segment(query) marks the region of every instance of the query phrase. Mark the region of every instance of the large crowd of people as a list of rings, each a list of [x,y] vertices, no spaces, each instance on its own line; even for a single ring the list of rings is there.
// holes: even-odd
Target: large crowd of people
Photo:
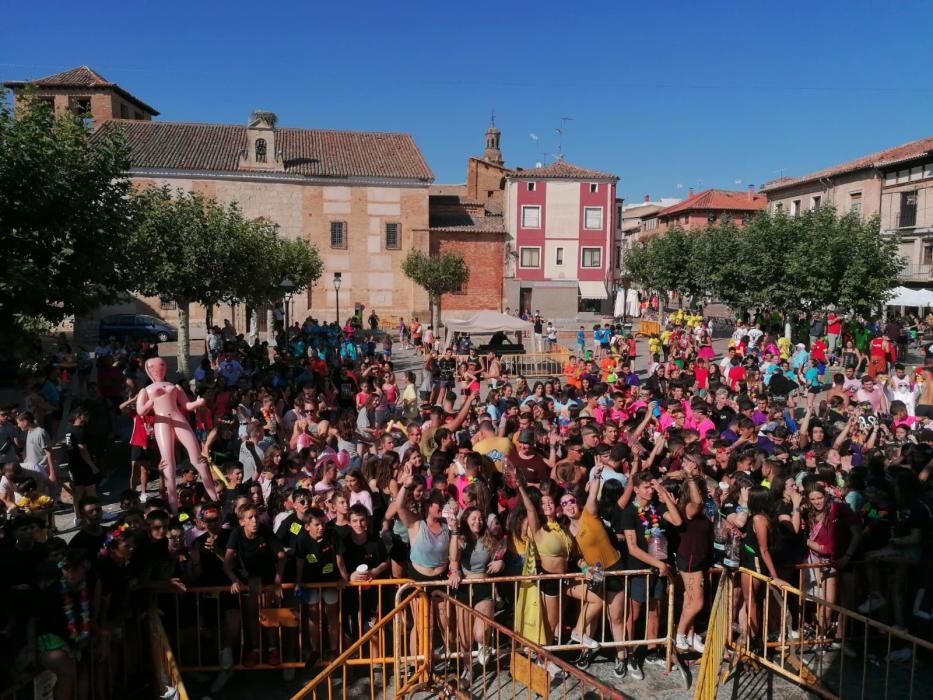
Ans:
[[[65,348],[30,387],[21,406],[0,409],[0,494],[6,518],[0,550],[3,660],[15,669],[50,668],[57,675],[57,698],[87,697],[87,657],[103,658],[128,641],[128,619],[167,592],[222,585],[220,666],[280,665],[283,652],[251,622],[257,607],[306,605],[319,611],[308,618],[308,661],[331,657],[385,612],[377,587],[343,600],[357,606],[338,617],[338,584],[388,578],[440,583],[482,614],[503,616],[532,642],[579,644],[582,667],[608,642],[656,638],[664,613],[676,614],[675,650],[701,653],[709,600],[709,570],[727,558],[782,585],[793,586],[924,636],[933,617],[930,472],[933,468],[933,345],[916,336],[926,362],[908,365],[909,330],[895,322],[871,324],[830,314],[817,316],[797,344],[769,324],[739,324],[724,353],[714,350],[711,328],[700,316],[676,315],[658,335],[637,342],[619,325],[601,324],[591,336],[580,334],[562,375],[536,379],[510,375],[493,354],[479,358],[470,343],[442,349],[430,326],[402,321],[398,339],[412,367],[398,372],[391,334],[353,322],[341,328],[309,319],[281,331],[272,345],[248,342],[230,326],[212,330],[192,380],[178,381],[201,452],[196,465],[179,451],[177,473],[165,479],[152,416],[135,413],[156,345],[109,342],[95,349],[91,371]],[[762,580],[743,573],[735,594],[742,634],[759,643],[775,630],[764,628]],[[438,619],[483,666],[494,653],[487,629],[438,605]],[[850,654],[833,613],[789,607],[790,635],[826,637]],[[615,675],[641,680],[648,666],[664,663],[664,648],[611,646]],[[99,480],[129,473],[114,521],[105,522]],[[571,573],[576,577],[541,579],[512,597],[509,586],[491,586],[495,577]],[[71,495],[77,532],[57,533],[52,515],[65,490]],[[64,372],[81,385],[70,416],[61,416]],[[57,465],[52,437],[66,417],[65,461]],[[335,583],[282,594],[284,584]],[[125,453],[111,439],[118,425],[125,426]],[[668,611],[667,584],[674,585],[674,611]],[[618,571],[649,571],[626,579]]]

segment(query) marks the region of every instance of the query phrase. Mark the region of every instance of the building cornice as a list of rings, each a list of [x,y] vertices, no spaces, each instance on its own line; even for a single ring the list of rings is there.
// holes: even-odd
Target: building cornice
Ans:
[[[316,177],[278,172],[240,171],[236,172],[224,172],[204,170],[165,169],[159,168],[130,168],[128,172],[129,177],[148,178],[194,179],[292,184],[315,185],[358,186],[381,186],[411,188],[428,188],[431,183],[425,180],[409,178],[343,177]]]

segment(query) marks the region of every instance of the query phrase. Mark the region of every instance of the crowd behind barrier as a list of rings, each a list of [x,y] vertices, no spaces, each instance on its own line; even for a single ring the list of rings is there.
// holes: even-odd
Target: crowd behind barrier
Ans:
[[[0,494],[6,518],[0,550],[4,590],[5,688],[44,668],[55,672],[57,698],[113,697],[127,688],[176,680],[167,661],[158,679],[147,666],[145,618],[156,608],[179,670],[211,673],[216,693],[240,670],[327,666],[371,630],[379,629],[344,665],[394,664],[400,614],[386,637],[393,587],[409,579],[428,595],[410,606],[430,608],[431,634],[461,632],[463,605],[474,611],[475,635],[458,638],[459,658],[488,662],[495,653],[484,617],[549,652],[575,652],[574,665],[584,671],[597,655],[609,656],[615,676],[634,683],[704,649],[716,565],[752,571],[731,588],[730,603],[744,617],[745,655],[770,648],[775,604],[792,626],[786,636],[811,649],[823,643],[847,650],[849,610],[916,640],[929,635],[933,509],[928,487],[933,461],[933,368],[904,366],[911,345],[933,363],[933,346],[915,347],[923,328],[818,313],[789,342],[772,325],[739,323],[721,359],[713,348],[710,324],[697,316],[673,313],[659,333],[639,342],[620,323],[581,328],[574,354],[551,348],[552,325],[533,315],[531,344],[554,351],[530,358],[554,373],[538,381],[514,374],[508,357],[480,356],[468,335],[441,351],[432,327],[414,319],[400,324],[397,336],[366,327],[360,311],[342,326],[309,320],[278,330],[274,344],[249,343],[228,324],[211,330],[193,379],[174,385],[201,453],[167,476],[150,415],[136,413],[147,382],[142,368],[160,352],[154,344],[105,342],[85,358],[64,344],[16,407],[0,407]],[[98,483],[129,470],[131,480],[114,523],[104,523]],[[63,499],[70,493],[77,530],[67,543],[46,515]],[[888,667],[914,665],[926,646],[894,644],[881,659]],[[561,665],[529,654],[529,675],[561,676]],[[818,606],[788,594],[778,606],[770,592],[779,588],[826,600]],[[64,459],[58,460],[50,437],[66,418]],[[128,454],[114,450],[121,425]],[[412,623],[412,644],[427,633]],[[75,411],[60,415],[66,396]]]

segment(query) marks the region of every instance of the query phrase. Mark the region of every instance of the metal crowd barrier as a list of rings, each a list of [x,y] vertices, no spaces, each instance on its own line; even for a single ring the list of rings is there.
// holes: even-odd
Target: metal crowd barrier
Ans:
[[[724,576],[721,587],[729,615],[729,624],[725,626],[726,644],[733,653],[731,668],[744,662],[763,667],[819,696],[827,698],[872,697],[906,699],[927,697],[933,680],[933,643],[828,601],[790,585],[780,586],[767,576],[742,568],[737,574]],[[741,578],[745,578],[742,588],[754,590],[757,612],[753,620],[750,607],[743,601],[741,612],[736,612],[734,597]],[[706,649],[716,648],[708,639]],[[811,567],[802,567],[802,576]],[[757,634],[748,633],[753,628],[757,628]],[[718,615],[714,605],[714,618]],[[737,621],[738,632],[733,626]]]
[[[500,371],[513,377],[522,376],[528,378],[559,376],[563,375],[565,365],[569,359],[570,354],[565,348],[559,347],[552,352],[534,352],[522,354],[504,354],[500,359]]]

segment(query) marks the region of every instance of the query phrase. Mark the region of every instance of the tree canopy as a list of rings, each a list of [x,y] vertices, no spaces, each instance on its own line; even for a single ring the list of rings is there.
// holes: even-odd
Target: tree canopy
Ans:
[[[863,219],[853,214],[840,216],[831,206],[794,217],[764,212],[754,217],[741,229],[728,219],[697,230],[685,231],[677,227],[637,243],[626,252],[622,265],[635,282],[645,288],[723,302],[736,310],[753,308],[805,312],[830,306],[869,315],[888,299],[889,291],[897,285],[898,274],[903,266],[896,237],[881,234],[878,217]]]
[[[88,128],[76,117],[69,115],[54,116],[51,105],[27,95],[21,97],[16,118],[0,93],[0,240],[4,241],[0,258],[0,327],[13,331],[59,322],[70,316],[84,313],[116,298],[123,292],[134,261],[124,254],[133,235],[135,210],[131,184],[125,174],[128,168],[127,151],[117,135],[99,139],[91,147]]]
[[[188,309],[191,302],[209,306],[222,302],[243,302],[255,306],[273,301],[281,296],[280,282],[286,277],[292,280],[295,292],[305,288],[321,275],[322,264],[317,250],[306,241],[278,239],[276,225],[264,219],[248,220],[235,203],[224,204],[198,193],[165,187],[144,189],[137,195],[140,206],[139,225],[133,243],[133,256],[138,262],[138,274],[130,288],[143,294],[174,301],[179,308],[179,371],[188,372]]]
[[[452,252],[430,255],[414,248],[408,254],[402,264],[403,274],[427,291],[432,309],[432,321],[436,329],[439,325],[440,307],[441,298],[443,294],[459,291],[469,280],[469,268],[461,254]]]

